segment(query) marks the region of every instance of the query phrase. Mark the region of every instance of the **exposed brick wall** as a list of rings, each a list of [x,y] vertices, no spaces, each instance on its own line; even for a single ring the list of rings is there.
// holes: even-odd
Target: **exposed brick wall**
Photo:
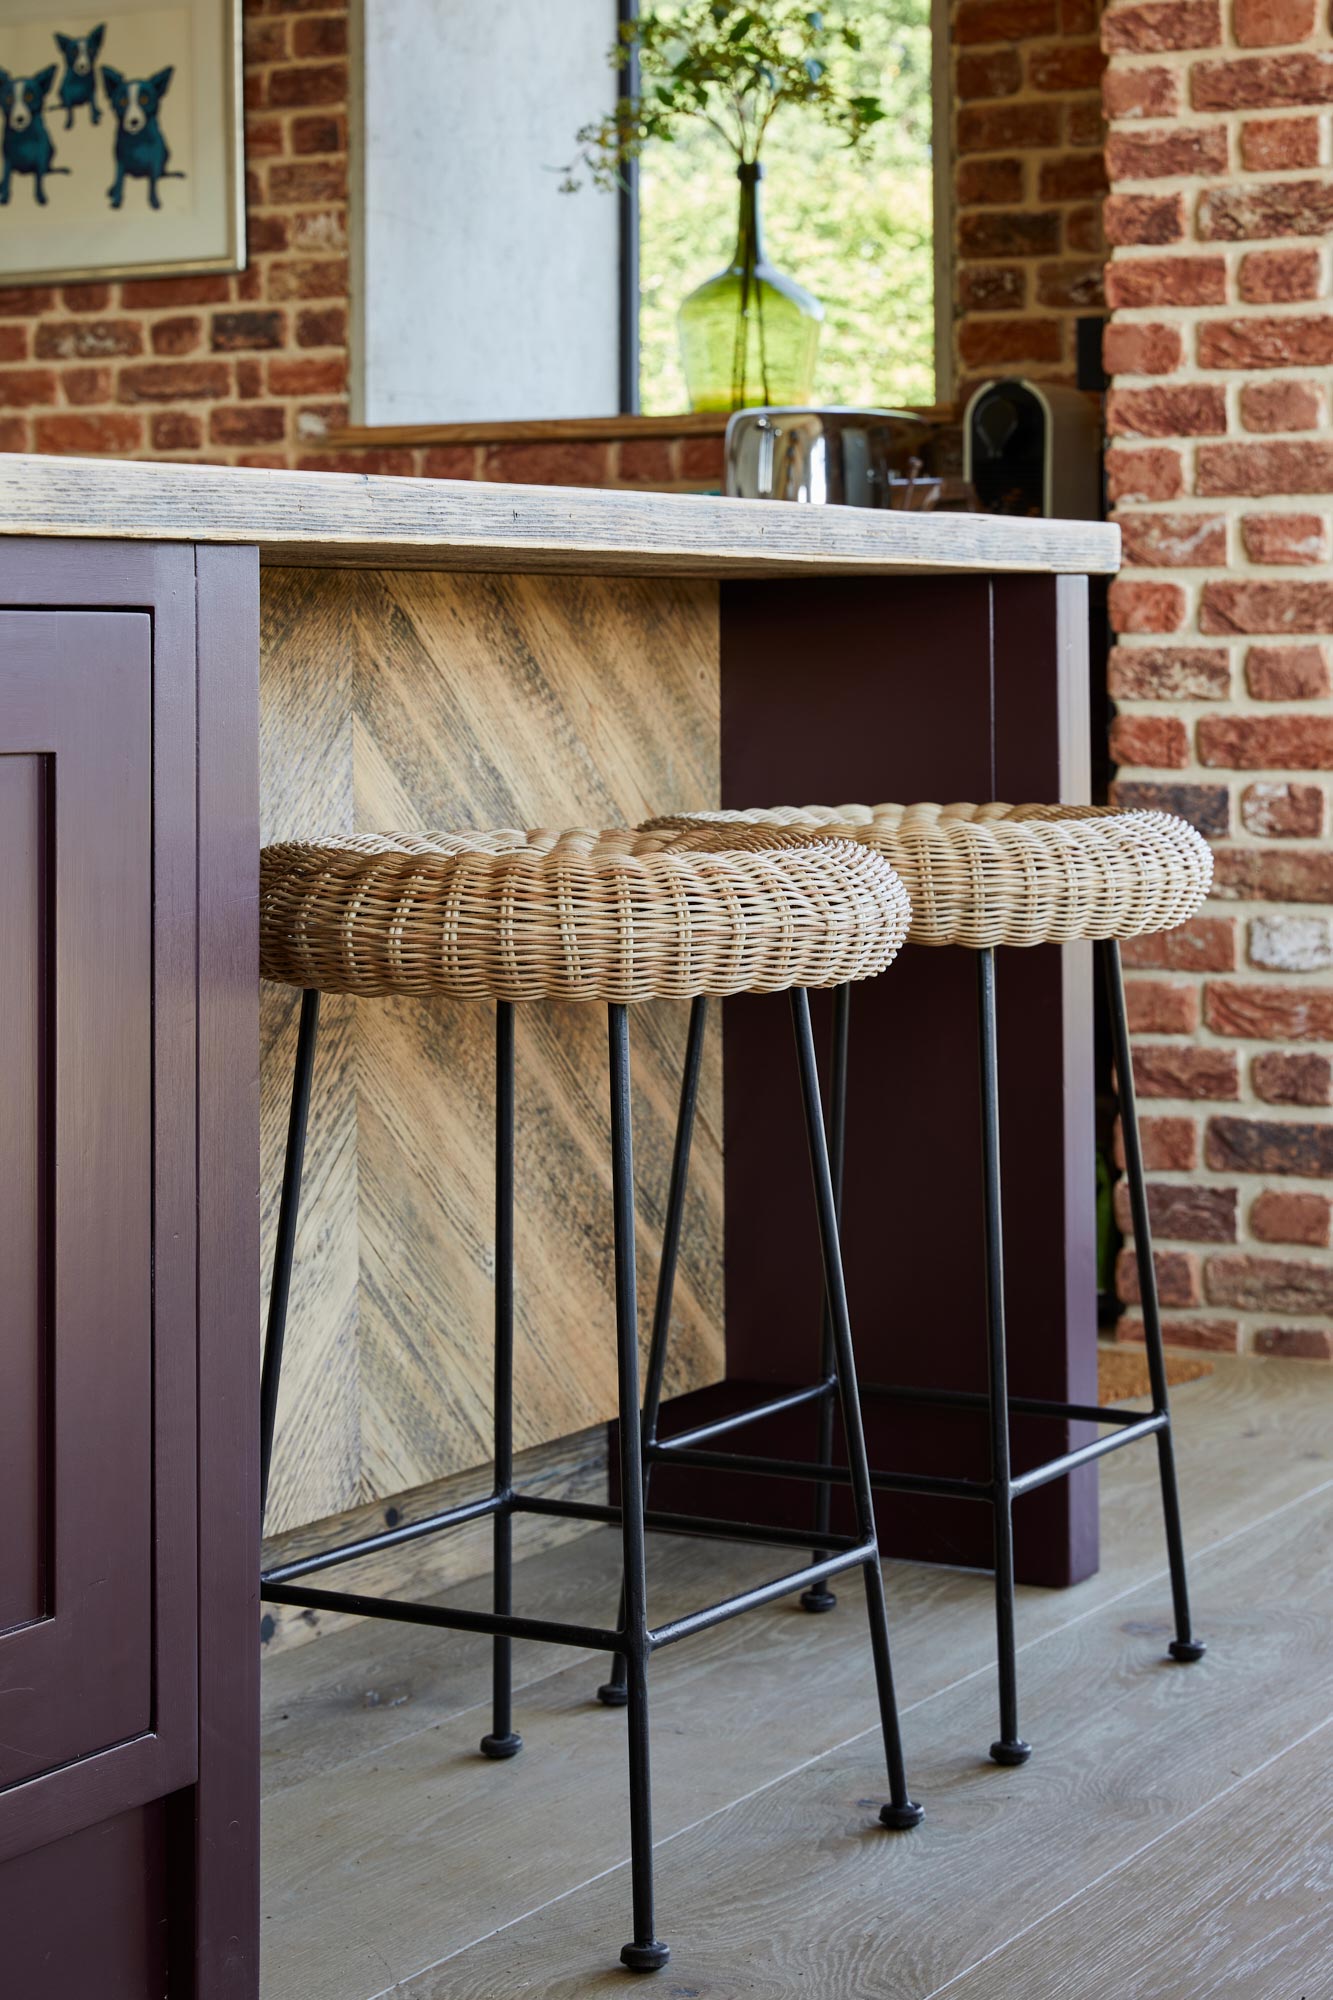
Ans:
[[[0,288],[0,450],[188,458],[240,464],[288,465],[327,424],[346,422],[348,287],[347,240],[347,0],[245,0],[248,269],[240,274],[56,287]]]
[[[1006,372],[1071,383],[1075,377],[1074,319],[1103,309],[1102,195],[1105,188],[1097,0],[954,0],[953,45],[956,241],[955,343],[959,390],[964,397],[979,380]]]
[[[1116,0],[1106,13],[1110,269],[1110,485],[1125,538],[1126,569],[1111,593],[1118,638],[1111,669],[1120,798],[1184,812],[1216,842],[1217,893],[1187,931],[1128,949],[1131,1015],[1170,1337],[1197,1345],[1333,1358],[1333,1110],[1333,854],[1328,821],[1333,751],[1333,546],[1333,441],[1326,370],[1333,357],[1328,238],[1333,228],[1333,38],[1315,0]],[[1121,1295],[1133,1301],[1136,1273],[1124,1259]]]

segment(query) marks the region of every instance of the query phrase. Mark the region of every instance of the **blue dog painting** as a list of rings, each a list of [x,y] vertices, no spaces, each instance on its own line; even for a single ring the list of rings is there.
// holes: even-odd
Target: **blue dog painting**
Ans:
[[[105,24],[101,24],[86,35],[74,37],[58,32],[54,36],[66,65],[58,93],[60,103],[65,109],[65,130],[72,128],[76,108],[88,105],[93,125],[100,123],[101,115],[96,98],[96,64],[105,34]]]
[[[13,175],[32,175],[36,202],[43,206],[48,203],[43,181],[50,175],[68,173],[70,169],[53,166],[54,146],[46,127],[42,108],[56,76],[54,63],[30,78],[17,78],[0,68],[0,111],[4,116],[3,171],[0,180],[0,204],[9,204]]]
[[[168,169],[169,150],[158,117],[159,106],[171,82],[174,68],[168,67],[145,79],[126,79],[120,71],[104,63],[101,71],[104,89],[118,125],[115,146],[115,179],[108,193],[112,208],[121,208],[126,177],[147,179],[149,204],[155,211],[161,207],[157,184],[164,178],[186,178],[182,172]]]

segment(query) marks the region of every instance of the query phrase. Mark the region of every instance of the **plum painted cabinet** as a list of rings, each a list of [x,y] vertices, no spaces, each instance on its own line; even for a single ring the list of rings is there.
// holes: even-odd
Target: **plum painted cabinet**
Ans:
[[[8,2000],[147,2000],[148,1995],[247,2000],[254,1994],[254,1618],[247,1615],[257,1538],[250,1439],[254,1365],[255,785],[258,566],[252,551],[6,540],[0,547],[0,1520],[0,1990]]]

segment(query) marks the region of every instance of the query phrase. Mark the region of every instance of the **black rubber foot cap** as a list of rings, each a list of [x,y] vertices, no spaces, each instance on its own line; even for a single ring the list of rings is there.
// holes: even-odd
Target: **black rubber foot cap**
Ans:
[[[803,1592],[799,1600],[802,1609],[810,1613],[821,1613],[833,1610],[838,1602],[836,1594],[822,1586],[813,1586]]]
[[[1192,1640],[1175,1640],[1169,1643],[1168,1651],[1171,1658],[1178,1663],[1195,1663],[1205,1655],[1207,1649],[1204,1641]]]
[[[992,1760],[1000,1766],[1015,1767],[1025,1764],[1032,1754],[1031,1745],[1022,1739],[1010,1741],[998,1740],[992,1743],[989,1754]]]
[[[487,1734],[481,1741],[479,1747],[482,1755],[496,1761],[505,1760],[513,1757],[522,1749],[523,1739],[517,1732],[502,1736]]]
[[[919,1825],[925,1817],[923,1807],[915,1802],[909,1800],[902,1805],[886,1804],[880,1808],[879,1818],[882,1825],[891,1830],[909,1830]]]
[[[670,1955],[669,1947],[663,1943],[655,1941],[647,1945],[627,1944],[623,1947],[620,1955],[621,1961],[628,1969],[638,1972],[656,1971],[668,1962]]]
[[[625,1707],[628,1703],[628,1687],[613,1681],[600,1685],[597,1690],[597,1699],[603,1705],[609,1707]]]

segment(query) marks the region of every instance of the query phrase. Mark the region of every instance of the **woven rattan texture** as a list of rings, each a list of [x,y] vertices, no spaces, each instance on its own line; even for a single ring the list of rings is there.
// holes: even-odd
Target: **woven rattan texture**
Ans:
[[[913,908],[909,940],[927,945],[1025,946],[1082,939],[1126,938],[1176,927],[1199,910],[1212,880],[1212,854],[1205,841],[1185,822],[1168,814],[1076,806],[920,803],[791,808],[708,814],[647,822],[646,828],[691,849],[696,842],[713,848],[728,837],[747,849],[772,832],[854,840],[872,847],[887,859],[904,882]]]
[[[307,988],[369,995],[436,992],[458,998],[621,1002],[832,986],[878,974],[892,961],[906,933],[911,911],[902,884],[882,855],[860,842],[812,839],[799,829],[779,842],[715,853],[693,839],[687,852],[656,835],[631,832],[501,830],[458,834],[388,834],[266,847],[261,863],[261,971],[265,978]]]

